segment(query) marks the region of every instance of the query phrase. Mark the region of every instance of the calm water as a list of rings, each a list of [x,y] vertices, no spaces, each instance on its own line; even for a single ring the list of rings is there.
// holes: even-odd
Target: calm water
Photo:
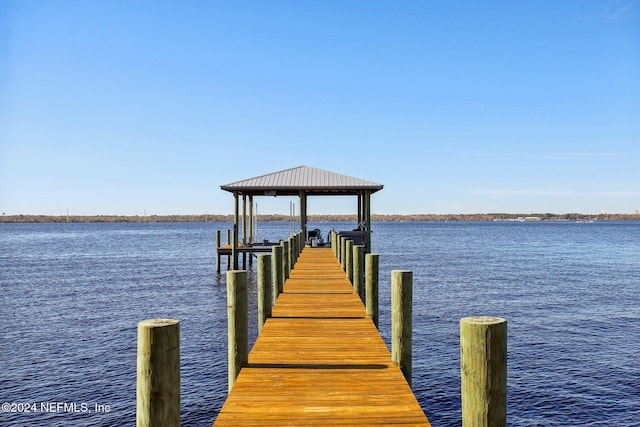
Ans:
[[[514,426],[637,426],[640,419],[640,298],[640,223],[584,223],[374,223],[373,251],[380,254],[381,332],[389,342],[389,279],[391,269],[414,270],[414,392],[434,426],[460,426],[458,320],[467,315],[496,315],[508,318],[508,423]],[[226,298],[224,276],[215,275],[215,229],[226,230],[230,224],[0,224],[0,278],[3,327],[0,336],[0,403],[36,404],[37,412],[0,414],[0,426],[135,425],[136,326],[139,319],[169,317],[181,320],[182,400],[183,426],[210,426],[226,397]],[[260,238],[276,239],[289,234],[289,223],[259,224]],[[40,404],[64,402],[58,413],[43,413]],[[352,224],[315,224],[326,234],[331,228],[346,229]],[[253,336],[255,340],[255,297],[252,298]]]

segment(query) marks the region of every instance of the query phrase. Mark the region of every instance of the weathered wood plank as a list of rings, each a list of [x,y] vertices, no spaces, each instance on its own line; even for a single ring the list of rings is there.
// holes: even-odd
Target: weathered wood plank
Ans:
[[[364,307],[355,293],[346,294],[340,293],[327,294],[323,293],[310,293],[296,294],[284,292],[279,298],[277,303],[272,310],[272,317],[304,317],[357,318],[364,317],[366,313]]]

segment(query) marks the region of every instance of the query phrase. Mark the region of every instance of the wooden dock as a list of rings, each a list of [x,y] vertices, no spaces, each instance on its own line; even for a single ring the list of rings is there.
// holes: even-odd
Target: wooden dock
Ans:
[[[391,360],[390,353],[372,321],[365,314],[365,308],[330,248],[307,248],[301,253],[272,310],[272,318],[267,320],[249,355],[248,366],[243,367],[213,426],[356,426],[397,425],[431,426],[401,371]]]

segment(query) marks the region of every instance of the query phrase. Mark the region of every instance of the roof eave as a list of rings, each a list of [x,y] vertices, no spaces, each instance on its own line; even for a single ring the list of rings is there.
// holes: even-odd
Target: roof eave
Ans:
[[[383,185],[373,186],[351,187],[347,188],[343,187],[324,187],[320,188],[314,187],[273,187],[269,188],[251,187],[227,185],[223,185],[220,189],[230,192],[237,192],[242,194],[275,196],[278,195],[297,195],[302,191],[309,195],[357,195],[364,191],[369,191],[373,193],[383,189]]]

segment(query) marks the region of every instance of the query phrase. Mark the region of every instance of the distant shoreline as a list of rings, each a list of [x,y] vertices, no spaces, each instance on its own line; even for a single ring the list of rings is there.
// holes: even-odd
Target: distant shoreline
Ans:
[[[534,213],[526,214],[487,213],[489,214],[408,214],[404,215],[372,214],[372,221],[385,222],[412,222],[475,221],[617,221],[640,221],[640,213],[630,214],[581,214],[577,213],[559,214],[538,214]],[[233,215],[200,214],[196,215],[154,215],[144,216],[102,215],[4,215],[0,216],[0,223],[105,223],[126,222],[137,223],[160,222],[233,222]],[[308,215],[309,222],[344,222],[357,221],[356,215],[329,215]],[[292,219],[287,215],[267,214],[256,216],[258,222],[287,222]]]

